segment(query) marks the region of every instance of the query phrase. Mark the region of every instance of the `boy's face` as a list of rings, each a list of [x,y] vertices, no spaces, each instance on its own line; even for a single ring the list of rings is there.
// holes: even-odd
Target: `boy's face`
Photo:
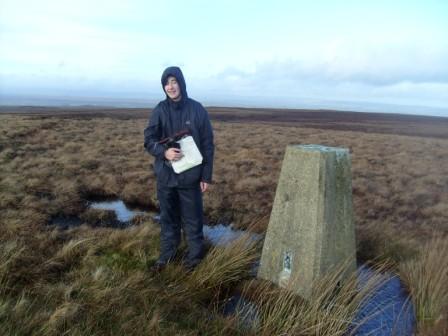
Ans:
[[[173,100],[174,101],[178,101],[182,98],[181,96],[181,92],[180,87],[175,77],[171,76],[169,76],[166,84],[164,87],[164,89],[169,98]]]

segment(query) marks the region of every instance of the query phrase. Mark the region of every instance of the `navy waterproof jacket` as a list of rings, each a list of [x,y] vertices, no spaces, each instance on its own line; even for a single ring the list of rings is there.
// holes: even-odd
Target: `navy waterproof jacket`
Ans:
[[[180,87],[182,98],[180,102],[175,102],[168,97],[157,105],[152,112],[147,126],[144,132],[144,145],[147,151],[155,157],[154,170],[159,184],[171,187],[181,186],[196,186],[200,181],[211,183],[212,177],[214,150],[213,133],[208,114],[204,107],[198,102],[188,97],[186,89],[186,84],[180,68],[176,67],[169,67],[163,72],[161,80],[163,89],[169,76],[175,76]],[[177,175],[171,166],[170,162],[165,159],[164,155],[166,147],[158,143],[162,139],[169,137],[180,131],[185,129],[189,130],[203,157],[203,163]]]

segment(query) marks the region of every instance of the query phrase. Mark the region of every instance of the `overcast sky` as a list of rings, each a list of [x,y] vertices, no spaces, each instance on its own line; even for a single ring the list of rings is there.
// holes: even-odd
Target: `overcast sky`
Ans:
[[[160,76],[166,66],[179,65],[184,71],[190,96],[201,101],[245,100],[275,102],[282,106],[309,101],[346,101],[430,106],[448,109],[448,0],[366,1],[245,1],[239,0],[219,1],[79,0],[75,1],[53,0],[0,0],[0,92],[6,93],[162,99]]]

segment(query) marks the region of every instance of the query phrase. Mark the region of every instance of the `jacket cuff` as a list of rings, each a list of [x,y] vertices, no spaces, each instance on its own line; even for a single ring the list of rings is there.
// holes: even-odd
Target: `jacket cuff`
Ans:
[[[211,176],[207,175],[202,175],[201,177],[201,181],[204,182],[211,184],[213,183],[212,180]]]
[[[165,146],[156,143],[154,147],[153,155],[157,157],[157,158],[164,159],[165,157],[165,153],[166,149]]]

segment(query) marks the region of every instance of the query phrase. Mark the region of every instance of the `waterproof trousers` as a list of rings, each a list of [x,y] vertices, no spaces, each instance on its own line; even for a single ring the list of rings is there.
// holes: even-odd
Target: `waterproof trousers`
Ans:
[[[203,212],[202,193],[199,185],[192,187],[170,187],[158,184],[157,193],[161,211],[160,220],[161,225],[160,252],[159,262],[163,263],[167,263],[174,258],[181,240],[181,229],[183,228],[186,237],[188,248],[187,258],[185,263],[189,266],[195,266],[202,260],[204,252],[203,219]]]

